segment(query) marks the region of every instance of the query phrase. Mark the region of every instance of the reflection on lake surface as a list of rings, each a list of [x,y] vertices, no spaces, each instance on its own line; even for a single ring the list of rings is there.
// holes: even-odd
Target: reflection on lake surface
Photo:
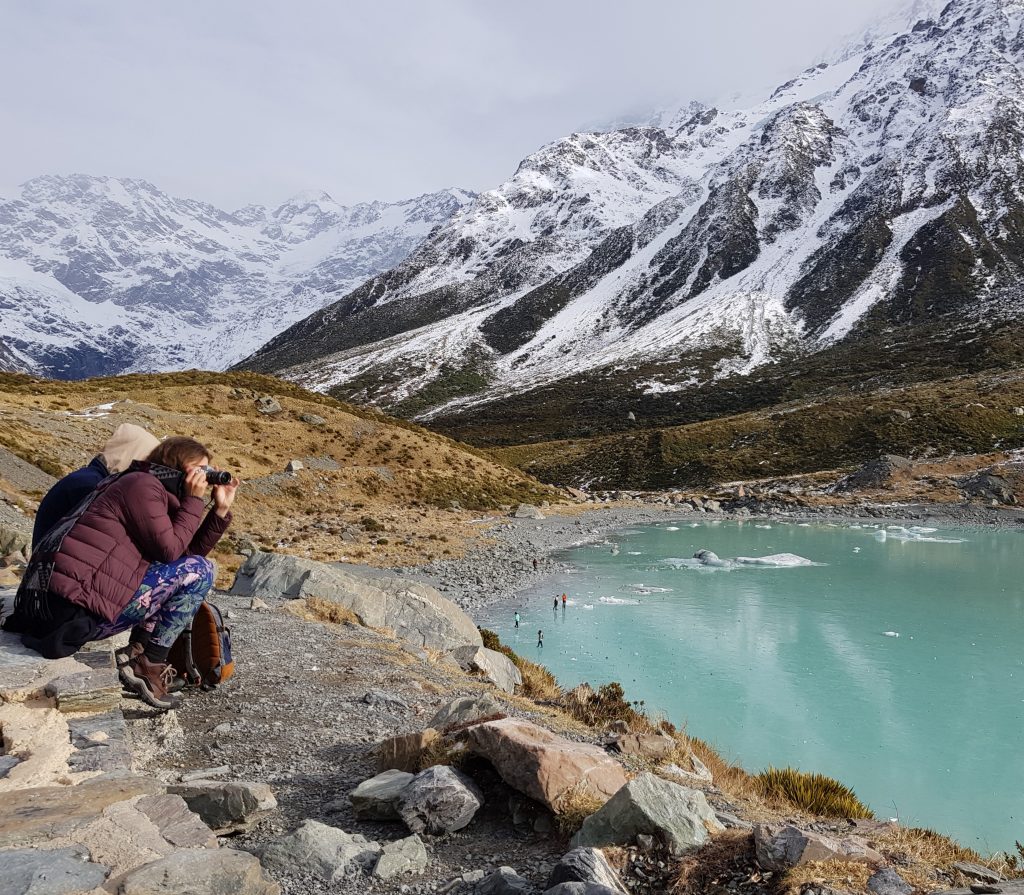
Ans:
[[[684,521],[621,532],[607,543],[580,548],[565,555],[574,567],[521,597],[522,629],[513,629],[511,605],[495,606],[483,620],[516,650],[547,665],[563,683],[622,681],[629,697],[679,723],[749,769],[790,765],[831,775],[850,785],[879,816],[934,828],[982,851],[1013,850],[1014,839],[1024,839],[1024,532],[1009,531],[763,523],[691,523]],[[552,612],[552,594],[565,592],[571,598],[566,611]],[[536,629],[545,630],[544,651],[536,650]],[[707,563],[692,558],[702,548],[715,556]]]

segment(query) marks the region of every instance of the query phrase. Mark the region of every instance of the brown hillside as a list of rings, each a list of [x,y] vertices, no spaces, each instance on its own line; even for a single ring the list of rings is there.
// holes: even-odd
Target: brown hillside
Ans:
[[[211,447],[216,465],[232,470],[244,481],[236,505],[232,535],[316,558],[393,565],[461,552],[460,544],[478,535],[480,526],[469,523],[482,511],[522,501],[557,499],[556,492],[478,452],[417,426],[353,407],[272,378],[257,375],[186,372],[62,382],[0,374],[0,446],[53,475],[61,475],[88,462],[118,423],[135,422],[161,437],[178,434],[195,437]],[[0,479],[0,495],[31,511],[41,494],[39,483],[9,472]],[[270,415],[257,411],[256,397],[272,395],[283,409]],[[300,459],[306,468],[292,475],[283,471],[290,460]],[[321,417],[324,423],[302,421],[302,415]]]

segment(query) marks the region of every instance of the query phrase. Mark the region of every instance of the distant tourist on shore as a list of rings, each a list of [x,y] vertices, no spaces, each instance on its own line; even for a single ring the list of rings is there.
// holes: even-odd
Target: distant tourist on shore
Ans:
[[[159,445],[159,439],[138,425],[125,423],[117,427],[100,452],[85,466],[65,476],[52,486],[42,499],[36,514],[32,536],[32,546],[33,550],[45,534],[94,490],[101,481],[110,475],[122,472],[135,460],[143,460]]]
[[[567,606],[567,594],[563,593],[561,597],[562,609],[565,610]]]
[[[21,633],[23,644],[51,659],[72,655],[85,644],[131,629],[130,645],[116,654],[122,683],[153,708],[175,708],[181,698],[172,691],[176,670],[166,661],[171,646],[192,619],[213,584],[214,567],[207,557],[229,526],[238,480],[212,487],[212,508],[204,515],[211,452],[193,438],[170,437],[159,444],[143,462],[133,462],[124,473],[104,479],[92,493],[44,535],[33,552],[16,597],[14,614],[5,622],[5,629]]]
[[[538,645],[537,643],[538,648],[543,648],[543,630],[539,628],[538,633]]]
[[[536,572],[538,569],[538,561],[536,557],[534,557],[532,561],[533,570]]]
[[[553,610],[557,612],[559,604],[559,599],[557,595],[554,597],[553,604]]]
[[[517,630],[520,626],[521,619],[520,614],[517,610],[514,614],[514,625]]]

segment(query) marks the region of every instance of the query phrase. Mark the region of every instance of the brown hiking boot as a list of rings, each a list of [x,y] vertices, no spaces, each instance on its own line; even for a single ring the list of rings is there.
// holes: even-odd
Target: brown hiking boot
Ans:
[[[174,667],[166,663],[155,663],[150,661],[143,652],[138,652],[130,657],[126,663],[119,667],[119,677],[126,688],[152,707],[164,710],[176,708],[181,704],[181,697],[170,691],[175,679]]]

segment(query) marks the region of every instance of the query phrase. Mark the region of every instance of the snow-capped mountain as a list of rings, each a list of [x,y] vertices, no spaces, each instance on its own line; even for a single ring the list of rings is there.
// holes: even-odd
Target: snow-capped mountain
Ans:
[[[343,207],[324,193],[302,193],[275,209],[252,205],[230,214],[204,202],[170,197],[145,181],[76,175],[68,177],[44,176],[25,183],[16,197],[0,201],[0,309],[5,347],[0,348],[0,365],[63,378],[188,367],[223,369],[290,325],[367,279],[401,262],[437,225],[444,223],[474,196],[454,189],[391,204],[379,202]]]
[[[281,372],[310,386],[434,417],[574,376],[635,370],[638,391],[676,391],[882,330],[947,320],[950,329],[1024,311],[1019,283],[1024,255],[1024,0],[953,0],[933,16],[912,22],[895,34],[888,23],[787,83],[753,109],[714,109],[693,104],[648,126],[565,137],[524,160],[512,178],[461,210],[404,261],[278,336],[240,366]]]

